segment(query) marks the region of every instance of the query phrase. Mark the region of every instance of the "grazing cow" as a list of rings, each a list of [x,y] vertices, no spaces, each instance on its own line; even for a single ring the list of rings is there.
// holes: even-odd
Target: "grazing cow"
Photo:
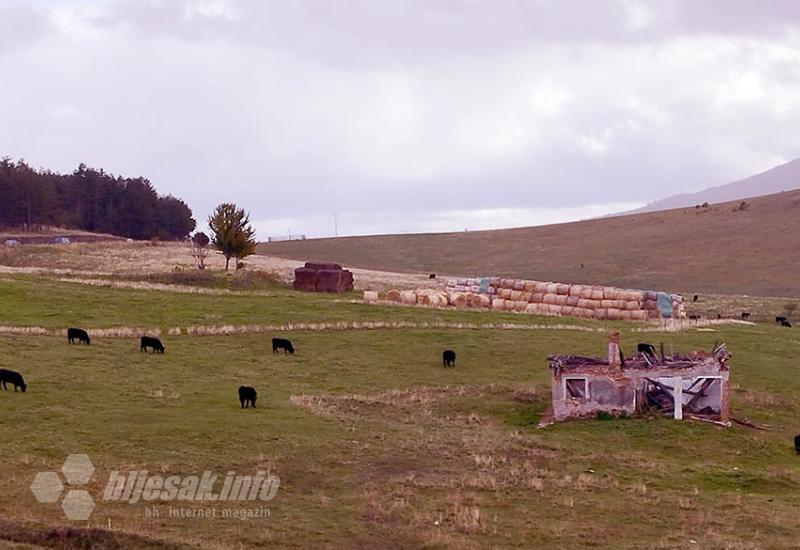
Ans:
[[[775,318],[775,322],[779,324],[783,323],[784,321],[788,321],[788,318],[784,316],[776,316]]]
[[[702,317],[701,316],[696,314],[692,314],[694,315],[689,315],[689,320],[697,321],[698,320]]]
[[[693,297],[693,302],[695,302],[695,303],[699,301],[699,295],[695,294]]]
[[[445,350],[442,355],[443,367],[455,367],[456,354],[453,350]]]
[[[430,273],[429,275],[429,279],[436,279],[436,274],[434,273]]]
[[[14,384],[14,391],[16,391],[19,387],[24,394],[27,390],[27,386],[21,374],[17,372],[5,369],[0,369],[0,385],[2,385],[4,390],[8,390],[6,383]]]
[[[637,352],[655,358],[656,354],[656,349],[654,345],[647,343],[639,343],[637,346]]]
[[[781,326],[783,327],[792,328],[792,325],[790,321],[786,320],[785,320],[781,322]]]
[[[741,319],[746,320],[750,318],[751,314],[748,312],[743,311],[742,313],[741,311]]]
[[[85,330],[77,328],[68,328],[67,335],[69,344],[73,344],[76,338],[80,344],[90,345],[90,338],[88,334]]]
[[[140,346],[140,351],[145,352],[147,351],[147,348],[152,348],[153,352],[154,353],[158,352],[162,354],[164,353],[165,349],[163,345],[159,339],[154,337],[142,336]]]
[[[295,351],[292,344],[290,340],[281,338],[272,338],[272,349],[273,353],[278,353],[278,350],[283,349],[285,353],[294,354]]]
[[[717,314],[717,319],[720,320],[722,319],[722,314],[720,313]]]
[[[253,408],[256,408],[256,404],[257,394],[255,388],[247,386],[240,386],[238,389],[238,394],[242,409],[246,408],[251,404]]]
[[[797,435],[794,440],[795,444],[796,453],[799,455],[800,455],[800,435]]]

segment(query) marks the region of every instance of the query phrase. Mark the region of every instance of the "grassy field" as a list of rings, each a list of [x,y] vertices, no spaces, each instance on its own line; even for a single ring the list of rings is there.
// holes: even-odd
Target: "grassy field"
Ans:
[[[643,338],[660,339],[677,350],[708,349],[716,340],[726,341],[736,357],[731,361],[732,413],[772,427],[767,431],[656,419],[586,420],[537,429],[538,418],[549,400],[546,356],[551,353],[603,354],[605,334],[559,330],[474,330],[428,329],[299,331],[288,334],[298,351],[294,356],[272,355],[267,334],[224,336],[165,336],[166,355],[142,354],[132,338],[95,338],[91,346],[68,346],[63,336],[0,335],[0,366],[23,372],[29,387],[28,393],[0,392],[0,462],[0,541],[58,546],[58,527],[94,528],[72,534],[95,542],[122,546],[283,547],[449,547],[782,548],[797,545],[800,463],[790,440],[800,429],[800,382],[797,376],[798,333],[764,323],[645,336],[631,333],[632,325],[619,325],[627,349]],[[367,306],[332,297],[277,290],[268,295],[190,295],[142,290],[98,288],[17,274],[0,279],[0,325],[60,328],[75,324],[96,328],[139,326],[167,328],[199,324],[391,320],[469,322],[572,323],[568,320],[484,313]],[[98,504],[89,522],[68,523],[56,505],[37,504],[28,487],[37,471],[58,470],[68,453],[88,453],[98,468],[88,490],[99,499],[110,471],[140,469],[167,474],[269,470],[282,479],[268,518],[247,520],[167,518],[169,506],[223,509],[222,503]],[[240,410],[235,391],[239,384],[255,385],[259,393],[258,409]],[[440,367],[440,352],[448,346],[459,352],[456,369]],[[162,518],[146,518],[147,506],[159,508]]]
[[[261,253],[302,260],[310,259],[336,261],[346,265],[371,269],[424,272],[465,276],[497,275],[575,283],[606,284],[624,287],[661,289],[688,293],[744,294],[800,297],[800,278],[796,275],[800,261],[800,194],[799,190],[749,200],[747,209],[734,211],[739,203],[725,203],[697,209],[693,208],[624,216],[548,226],[502,230],[433,234],[372,236],[263,243],[258,247]]]

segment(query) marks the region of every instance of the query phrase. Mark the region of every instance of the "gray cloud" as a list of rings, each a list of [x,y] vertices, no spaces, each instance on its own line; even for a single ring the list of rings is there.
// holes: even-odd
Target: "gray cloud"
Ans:
[[[349,233],[395,229],[404,225],[418,229],[488,225],[513,225],[547,218],[540,209],[551,208],[567,217],[599,214],[598,206],[639,203],[740,178],[797,156],[800,149],[800,31],[791,25],[795,2],[704,2],[612,0],[604,2],[375,2],[351,3],[188,0],[90,2],[65,0],[23,6],[37,21],[17,24],[36,38],[0,57],[0,116],[11,131],[0,132],[0,153],[25,158],[37,165],[69,171],[81,161],[126,175],[148,175],[159,189],[186,198],[201,220],[219,201],[232,200],[248,208],[267,232],[289,227],[310,234],[329,234],[331,212],[348,213]]]

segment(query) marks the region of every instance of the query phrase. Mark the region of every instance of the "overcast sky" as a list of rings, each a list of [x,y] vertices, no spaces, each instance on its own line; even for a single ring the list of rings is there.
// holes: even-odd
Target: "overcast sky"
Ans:
[[[241,0],[0,0],[0,156],[23,158],[34,166],[69,172],[82,162],[117,174],[148,177],[159,191],[186,199],[204,228],[208,212],[219,202],[233,201],[249,210],[261,236],[293,234],[332,235],[337,211],[340,234],[457,230],[528,225],[584,218],[630,208],[665,196],[740,179],[800,156],[800,0],[411,0],[405,1]]]

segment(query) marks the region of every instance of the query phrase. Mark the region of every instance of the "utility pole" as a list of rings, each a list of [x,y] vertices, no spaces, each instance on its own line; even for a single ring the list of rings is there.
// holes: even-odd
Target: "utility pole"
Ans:
[[[333,214],[334,218],[334,227],[335,237],[338,237],[338,213],[335,213]]]

